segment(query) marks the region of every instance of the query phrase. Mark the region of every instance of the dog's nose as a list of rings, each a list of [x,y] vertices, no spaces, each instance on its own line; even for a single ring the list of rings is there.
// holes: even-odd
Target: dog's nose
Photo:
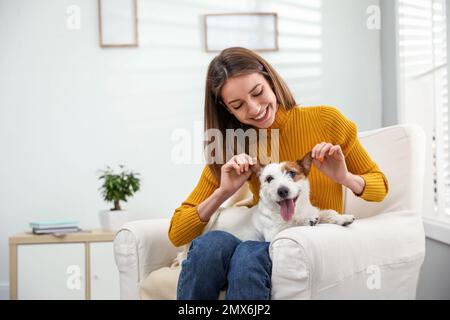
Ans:
[[[277,192],[280,197],[284,199],[285,198],[289,195],[289,189],[285,187],[280,187]]]

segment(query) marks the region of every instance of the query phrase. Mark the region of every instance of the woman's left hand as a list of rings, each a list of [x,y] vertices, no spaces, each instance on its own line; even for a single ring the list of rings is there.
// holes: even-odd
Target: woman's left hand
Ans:
[[[345,157],[341,148],[339,145],[334,145],[330,143],[323,142],[318,144],[312,149],[312,153],[313,163],[318,169],[320,171],[334,181],[340,184],[344,184],[349,174],[345,161]]]

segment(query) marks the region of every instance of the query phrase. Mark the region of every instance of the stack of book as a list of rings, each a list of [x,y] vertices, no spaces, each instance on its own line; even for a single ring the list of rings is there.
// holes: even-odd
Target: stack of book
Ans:
[[[57,221],[41,221],[31,222],[30,225],[34,234],[58,234],[58,235],[70,233],[77,232],[81,230],[78,226],[78,222],[69,220],[59,220]]]

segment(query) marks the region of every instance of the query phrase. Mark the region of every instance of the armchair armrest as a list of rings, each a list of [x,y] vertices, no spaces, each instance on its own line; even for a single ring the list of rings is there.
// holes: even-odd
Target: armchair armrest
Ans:
[[[146,220],[135,221],[125,224],[117,233],[114,242],[114,247],[115,259],[120,275],[121,299],[138,299],[138,284],[142,280],[151,272],[162,267],[170,265],[177,254],[181,249],[173,246],[168,237],[168,230],[170,221],[167,219],[152,219]]]
[[[315,227],[299,227],[286,229],[273,240],[270,247],[270,254],[273,262],[272,277],[272,299],[328,299],[332,298],[349,299],[414,299],[419,272],[425,255],[425,238],[421,218],[417,213],[409,211],[398,211],[381,214],[373,217],[358,220],[353,224],[347,227],[328,224],[321,224]],[[374,288],[369,285],[371,275],[377,273],[377,278]]]

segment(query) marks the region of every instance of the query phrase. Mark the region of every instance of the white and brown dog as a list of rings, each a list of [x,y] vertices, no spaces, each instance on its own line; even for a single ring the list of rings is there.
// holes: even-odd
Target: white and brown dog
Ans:
[[[352,215],[340,214],[333,210],[322,210],[312,205],[310,201],[310,186],[308,178],[312,163],[311,151],[303,159],[292,162],[273,163],[263,166],[259,164],[252,167],[252,171],[260,178],[260,198],[258,204],[251,208],[243,207],[221,208],[212,216],[203,233],[215,230],[227,231],[243,241],[251,240],[271,242],[278,233],[287,228],[298,226],[314,226],[319,223],[328,223],[346,226],[354,222],[356,218]],[[189,243],[176,259],[180,262],[185,259],[190,244]]]
[[[303,159],[292,162],[286,162],[270,164],[263,167],[255,166],[253,170],[259,176],[260,184],[260,198],[256,209],[252,216],[253,225],[264,241],[271,241],[280,231],[290,227],[299,226],[314,226],[318,223],[329,223],[346,226],[354,222],[355,218],[353,215],[340,214],[333,210],[322,210],[312,205],[310,201],[310,186],[308,178],[312,162],[311,151]]]

